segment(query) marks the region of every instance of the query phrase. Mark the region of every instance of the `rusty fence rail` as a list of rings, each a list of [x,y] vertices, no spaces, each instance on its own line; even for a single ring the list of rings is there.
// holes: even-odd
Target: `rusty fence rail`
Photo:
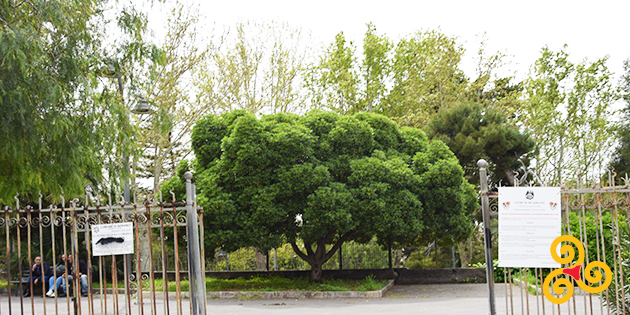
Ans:
[[[194,188],[188,177],[187,184],[193,191],[185,202],[169,202],[147,201],[142,204],[113,204],[110,197],[107,205],[93,204],[87,196],[82,204],[77,198],[66,204],[62,197],[62,203],[43,208],[41,195],[38,208],[29,206],[21,207],[17,197],[15,207],[5,206],[0,212],[0,242],[6,242],[4,269],[8,285],[5,293],[0,293],[0,313],[17,314],[166,314],[205,314],[205,298],[199,299],[205,295],[205,282],[197,281],[196,288],[188,284],[195,270],[189,255],[195,255],[194,247],[189,245],[194,242],[197,246],[196,257],[203,257],[203,216],[201,208],[196,207],[194,199]],[[133,254],[124,255],[92,256],[92,226],[101,224],[126,223],[133,223],[134,246]],[[48,258],[55,280],[61,276],[55,267],[60,264],[65,267],[72,263],[72,280],[67,286],[66,292],[73,292],[63,297],[57,292],[52,298],[46,295],[48,288],[44,280],[34,286],[32,281],[24,282],[21,277],[32,276],[32,266],[36,256]],[[87,296],[83,296],[79,272],[81,260],[87,264]],[[175,264],[176,281],[169,281],[166,266]],[[180,266],[179,255],[188,256],[189,266]],[[183,279],[179,273],[188,269],[188,279]],[[175,259],[167,265],[165,252]],[[204,263],[195,272],[205,274]],[[68,257],[72,254],[72,261],[61,261],[61,257]],[[26,289],[31,293],[28,298],[21,295]],[[184,305],[191,310],[184,312]]]

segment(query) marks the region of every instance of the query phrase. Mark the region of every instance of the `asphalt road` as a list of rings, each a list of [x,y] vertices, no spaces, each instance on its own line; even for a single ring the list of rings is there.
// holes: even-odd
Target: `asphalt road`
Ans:
[[[489,314],[489,304],[487,296],[487,288],[485,284],[449,284],[445,285],[396,285],[381,299],[302,299],[298,300],[288,299],[271,300],[253,299],[207,299],[207,314],[294,314],[305,315],[350,314],[364,315],[375,314],[441,314],[484,315]],[[538,312],[536,297],[532,295],[523,295],[523,303],[521,304],[521,289],[512,285],[512,307],[508,301],[506,313],[506,286],[498,283],[495,288],[497,314],[513,314],[528,314],[525,306],[529,301],[530,309],[529,314],[542,314],[542,301],[538,297]],[[8,301],[6,295],[0,297],[0,314],[44,314],[44,305],[42,297],[36,297],[32,306],[30,298],[23,300],[22,310],[19,297],[11,297],[11,313],[8,308]],[[555,305],[552,313],[551,303],[545,302],[545,314],[590,314],[590,297],[576,296],[576,299],[560,306],[560,313]],[[99,298],[95,295],[93,306],[95,314],[116,314],[113,309],[118,308],[120,314],[126,314],[125,310],[130,308],[124,304],[124,298],[120,297],[117,307],[113,305],[112,296],[108,297],[106,313]],[[54,299],[46,299],[46,314],[74,314],[74,309],[71,302],[69,307],[66,299],[59,299],[56,310]],[[157,298],[155,305],[155,315],[177,314],[178,302],[169,300],[169,312],[165,312],[165,304],[163,299]],[[153,306],[150,300],[144,300],[143,307],[144,314],[153,314]],[[598,298],[593,297],[593,314],[602,314]],[[191,313],[188,299],[182,299],[182,315]],[[81,315],[87,315],[90,307],[86,299],[82,298]],[[130,307],[132,314],[140,314],[140,307],[134,299]]]

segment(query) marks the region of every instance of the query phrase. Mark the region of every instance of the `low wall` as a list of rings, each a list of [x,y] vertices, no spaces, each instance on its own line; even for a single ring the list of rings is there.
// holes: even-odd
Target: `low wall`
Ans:
[[[271,276],[278,276],[286,278],[310,277],[310,270],[301,270],[299,271],[236,271],[232,272],[228,271],[220,271],[216,272],[210,271],[206,271],[206,276],[221,279],[235,279],[240,277],[247,279],[256,276],[264,277]],[[340,279],[361,280],[366,278],[367,276],[372,275],[377,279],[395,279],[396,275],[394,271],[389,269],[363,269],[357,270],[353,269],[351,270],[323,270],[323,278],[331,277],[335,279]]]
[[[486,277],[485,268],[449,268],[447,269],[403,269],[397,270],[398,275],[395,282],[397,284],[438,284],[461,283],[486,283]]]
[[[372,275],[377,279],[395,279],[395,284],[437,284],[460,283],[485,283],[486,279],[485,268],[449,268],[447,269],[396,269],[395,271],[390,269],[360,269],[338,270],[323,270],[323,277],[326,278],[360,280]],[[278,276],[288,278],[310,277],[310,270],[301,270],[299,271],[207,271],[205,276],[222,279],[235,279],[240,277],[246,279],[256,276],[262,277],[271,276]],[[175,276],[175,272],[169,272],[168,275],[170,281],[174,280]],[[187,279],[187,273],[182,273],[182,279]]]

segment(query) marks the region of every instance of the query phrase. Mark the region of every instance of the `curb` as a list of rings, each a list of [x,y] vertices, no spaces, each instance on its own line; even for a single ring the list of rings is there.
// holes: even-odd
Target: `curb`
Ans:
[[[376,291],[273,291],[269,292],[229,291],[222,291],[207,293],[207,298],[216,299],[314,299],[359,298],[368,298],[372,299],[377,298],[382,298],[385,294],[394,284],[394,280],[389,280],[385,287]]]

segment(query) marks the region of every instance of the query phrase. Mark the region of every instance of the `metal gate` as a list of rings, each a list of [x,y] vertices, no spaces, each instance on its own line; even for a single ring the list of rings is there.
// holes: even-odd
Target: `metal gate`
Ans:
[[[72,200],[67,205],[62,195],[60,205],[42,208],[42,195],[39,199],[39,207],[21,207],[17,195],[15,208],[5,206],[0,214],[0,233],[5,234],[6,249],[4,267],[6,274],[7,288],[0,295],[0,313],[9,314],[182,314],[205,314],[205,272],[203,247],[203,217],[201,209],[196,206],[194,187],[191,183],[192,174],[186,173],[187,201],[176,201],[175,195],[169,196],[172,201],[148,200],[141,204],[114,204],[110,197],[107,205],[99,205],[98,199]],[[93,225],[118,223],[133,222],[134,254],[103,256],[93,256],[91,234]],[[37,256],[49,258],[47,262],[53,269],[54,287],[61,276],[54,266],[75,266],[63,297],[59,287],[53,298],[46,295],[48,289],[44,280],[35,285],[27,279],[33,274],[32,266]],[[83,297],[80,271],[81,259],[87,266],[87,293]],[[72,254],[72,260],[61,261],[61,257],[68,257]],[[22,296],[26,289],[31,293],[29,297]],[[61,285],[67,281],[62,276]]]
[[[576,291],[567,303],[556,305],[546,300],[542,292],[550,289],[541,287],[545,277],[552,269],[546,268],[487,268],[488,279],[492,279],[493,273],[497,272],[504,275],[504,284],[495,284],[488,280],[490,310],[490,314],[569,314],[630,314],[630,285],[627,279],[630,265],[630,243],[628,233],[628,220],[627,211],[630,207],[630,180],[627,176],[623,179],[625,186],[615,185],[615,172],[610,172],[607,183],[586,184],[579,178],[561,188],[562,204],[562,234],[575,236],[585,246],[585,267],[591,260],[601,261],[607,264],[613,273],[612,283],[607,290],[599,294],[592,294],[581,291],[571,277],[564,275],[573,285]],[[497,218],[499,209],[498,204],[498,193],[488,191],[486,169],[487,163],[480,161],[481,195],[484,218]],[[492,266],[492,247],[489,220],[487,220],[486,231],[486,258],[488,266]],[[523,185],[528,176],[533,174],[529,172],[515,177],[515,185]],[[553,279],[551,287],[557,279]]]

